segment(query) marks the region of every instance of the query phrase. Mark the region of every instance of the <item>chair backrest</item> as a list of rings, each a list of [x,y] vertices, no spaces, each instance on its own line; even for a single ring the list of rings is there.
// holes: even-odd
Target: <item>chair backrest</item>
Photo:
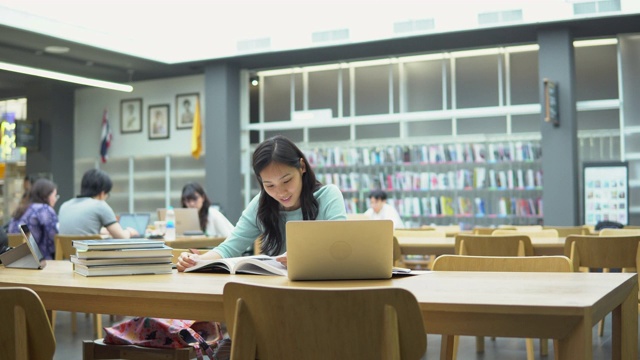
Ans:
[[[559,236],[558,231],[554,229],[550,229],[530,230],[532,231],[524,230],[519,230],[497,229],[493,231],[492,235],[527,235],[531,238],[558,238]]]
[[[493,231],[496,230],[495,228],[491,227],[474,227],[472,232],[473,232],[474,235],[492,235]]]
[[[232,359],[331,359],[335,358],[348,359],[420,359],[426,353],[426,338],[422,315],[415,297],[406,290],[398,288],[323,289],[283,288],[234,283],[227,283],[223,290],[225,318],[232,340]]]
[[[37,294],[32,289],[17,287],[0,288],[0,318],[2,322],[0,329],[0,359],[53,359],[56,345],[54,335],[45,308]]]
[[[434,238],[432,237],[442,238],[446,237],[446,233],[443,231],[434,230],[430,229],[414,228],[416,229],[394,229],[393,236],[400,237],[410,237],[419,238],[423,237]]]
[[[55,250],[55,260],[69,260],[71,255],[75,255],[75,249],[72,245],[72,240],[86,240],[101,239],[101,236],[99,234],[93,235],[62,235],[58,234],[54,236]]]
[[[20,245],[25,242],[24,236],[20,233],[13,234],[12,233],[8,234],[7,233],[8,239],[8,245],[12,247],[16,247]]]
[[[436,259],[432,266],[432,270],[437,271],[464,271],[513,272],[572,272],[572,265],[570,259],[564,256],[538,256],[516,257],[484,256],[442,255]]]
[[[634,236],[616,236],[612,237],[588,235],[583,236],[571,235],[566,238],[564,250],[566,255],[570,257],[573,263],[574,271],[578,271],[579,267],[594,268],[616,268],[637,269],[640,262],[640,255],[639,251],[640,235]]]
[[[521,234],[504,236],[492,235],[482,235],[460,234],[455,237],[455,245],[454,250],[456,255],[491,256],[533,256],[533,248],[530,237]]]
[[[640,229],[632,229],[626,228],[620,229],[606,228],[599,231],[599,235],[602,236],[606,236],[610,237],[615,236],[629,236],[640,235]]]
[[[588,233],[588,229],[583,226],[546,226],[542,229],[544,230],[551,229],[555,229],[558,233],[558,237],[566,237],[570,235],[587,235]]]
[[[399,244],[398,240],[396,236],[394,236],[393,239],[393,255],[394,267],[396,263],[402,259],[402,253],[401,248]]]
[[[542,225],[500,225],[499,224],[498,229],[512,230],[525,231],[534,231],[543,230],[543,229]]]
[[[349,220],[371,220],[371,217],[363,213],[349,213],[347,214],[346,215],[346,219]]]

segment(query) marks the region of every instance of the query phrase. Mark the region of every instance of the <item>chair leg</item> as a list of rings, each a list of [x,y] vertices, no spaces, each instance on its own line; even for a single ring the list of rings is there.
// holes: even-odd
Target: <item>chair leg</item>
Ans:
[[[47,309],[47,314],[49,318],[51,325],[52,329],[55,331],[56,313],[56,311],[48,310]]]
[[[97,338],[101,338],[103,337],[102,328],[103,327],[102,322],[102,315],[100,314],[93,314],[94,322],[94,337]]]
[[[603,319],[599,321],[598,326],[598,334],[601,338],[604,334],[604,330],[605,320],[603,317]]]
[[[526,348],[527,360],[533,360],[535,359],[534,352],[534,346],[533,339],[531,338],[526,338]]]
[[[484,351],[484,337],[482,336],[476,336],[476,352],[479,353],[483,353]]]
[[[71,312],[70,315],[71,330],[74,335],[77,333],[77,313],[75,312]]]
[[[539,339],[540,341],[540,352],[541,356],[547,356],[548,354],[548,339]]]
[[[457,360],[457,356],[459,343],[459,336],[455,336],[453,342],[452,360]]]

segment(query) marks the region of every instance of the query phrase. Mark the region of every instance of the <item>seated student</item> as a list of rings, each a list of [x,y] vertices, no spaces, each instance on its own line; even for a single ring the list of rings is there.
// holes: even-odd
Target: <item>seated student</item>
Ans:
[[[112,182],[109,176],[104,171],[97,169],[92,169],[85,172],[82,178],[80,195],[75,198],[69,200],[62,204],[59,211],[59,233],[71,235],[89,235],[100,234],[102,227],[105,227],[109,235],[114,238],[124,238],[124,239],[141,236],[136,230],[130,227],[123,229],[117,220],[114,212],[106,202],[112,187]]]
[[[202,230],[207,236],[222,237],[228,237],[234,228],[233,224],[219,211],[215,207],[211,206],[211,203],[206,193],[201,185],[194,182],[190,182],[183,187],[181,200],[183,208],[193,208],[198,209],[200,224]]]
[[[55,249],[54,238],[57,233],[58,218],[53,208],[58,198],[57,191],[57,187],[52,181],[45,179],[39,179],[32,184],[25,197],[13,214],[8,229],[10,233],[20,233],[20,225],[24,224],[28,225],[29,229],[37,243],[40,250],[45,259],[53,259],[55,254]]]
[[[286,265],[286,245],[285,222],[293,220],[347,220],[343,196],[336,185],[322,185],[317,179],[302,151],[290,140],[282,136],[276,136],[266,140],[259,144],[253,154],[253,170],[262,191],[254,197],[242,214],[230,236],[219,246],[204,254],[198,255],[184,252],[180,256],[176,265],[180,272],[196,264],[196,259],[214,259],[241,256],[242,252],[254,243],[257,237],[262,236],[261,253],[280,256],[276,259]]]
[[[387,203],[387,194],[382,190],[375,190],[370,193],[369,197],[370,201],[370,208],[363,213],[368,216],[372,219],[380,220],[381,219],[387,219],[392,220],[394,224],[394,228],[403,228],[404,224],[399,214],[396,209]]]

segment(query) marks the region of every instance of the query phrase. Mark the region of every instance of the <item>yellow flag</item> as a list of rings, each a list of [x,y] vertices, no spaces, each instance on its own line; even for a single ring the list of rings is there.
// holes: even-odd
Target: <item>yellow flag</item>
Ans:
[[[191,154],[195,159],[199,159],[202,152],[202,130],[201,115],[200,108],[199,99],[197,99],[195,109],[193,121],[192,137],[191,142]]]

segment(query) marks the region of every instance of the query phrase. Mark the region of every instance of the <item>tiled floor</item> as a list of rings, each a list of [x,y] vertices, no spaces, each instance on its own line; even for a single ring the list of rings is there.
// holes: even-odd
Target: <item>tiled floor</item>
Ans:
[[[57,349],[53,360],[67,360],[82,359],[82,339],[93,339],[91,324],[91,317],[86,317],[82,314],[78,314],[78,331],[75,335],[71,335],[70,322],[70,312],[59,312],[55,330],[57,345]],[[480,354],[475,352],[475,337],[461,337],[458,360],[485,360],[489,359],[510,360],[519,360],[526,359],[524,339],[498,338],[494,341],[488,338],[485,339],[485,352]],[[609,314],[606,321],[605,333],[603,337],[598,337],[594,326],[593,346],[594,350],[594,360],[605,360],[611,358],[611,336],[610,332],[611,318]],[[422,359],[439,359],[440,336],[434,335],[428,335],[427,355]],[[551,340],[549,344],[549,355],[541,358],[538,351],[538,341],[536,341],[536,359],[553,359],[553,348]],[[102,319],[106,327],[109,317],[105,315]]]

